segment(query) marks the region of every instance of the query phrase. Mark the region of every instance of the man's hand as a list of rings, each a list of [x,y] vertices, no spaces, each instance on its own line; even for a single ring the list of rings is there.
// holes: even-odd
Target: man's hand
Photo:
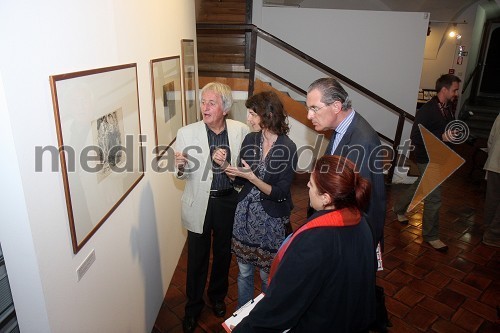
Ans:
[[[212,160],[218,165],[220,166],[222,170],[225,170],[229,165],[230,164],[226,161],[227,153],[227,152],[225,148],[216,148],[212,156]]]
[[[183,153],[179,152],[175,152],[175,163],[178,170],[178,175],[181,176],[184,172],[185,167],[188,161],[187,159],[187,155]]]
[[[458,134],[460,134],[458,129],[454,129],[456,130],[451,130],[445,131],[442,135],[442,141],[447,142],[455,142],[457,137],[460,135]]]

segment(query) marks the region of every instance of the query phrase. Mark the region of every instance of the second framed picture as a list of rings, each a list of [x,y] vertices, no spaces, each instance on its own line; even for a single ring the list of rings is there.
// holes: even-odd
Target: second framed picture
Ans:
[[[195,47],[194,41],[190,39],[181,39],[182,65],[182,73],[184,89],[184,93],[183,95],[186,114],[185,119],[185,124],[190,124],[200,120],[200,115],[198,106],[197,71],[197,65]]]
[[[160,155],[164,153],[169,146],[173,143],[178,129],[182,127],[183,121],[183,116],[181,98],[181,77],[180,56],[169,57],[150,60],[151,67],[152,89],[155,136],[156,149],[156,153]]]

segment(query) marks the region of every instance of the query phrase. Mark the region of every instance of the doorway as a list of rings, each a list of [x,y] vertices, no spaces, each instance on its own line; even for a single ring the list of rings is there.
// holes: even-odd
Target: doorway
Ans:
[[[500,75],[500,23],[493,23],[488,37],[486,57],[482,72],[478,94],[479,96],[500,98],[500,80],[497,79]]]

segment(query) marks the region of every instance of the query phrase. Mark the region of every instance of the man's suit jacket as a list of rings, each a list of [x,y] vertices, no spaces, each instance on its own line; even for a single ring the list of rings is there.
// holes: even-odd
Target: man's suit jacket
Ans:
[[[355,113],[353,120],[335,150],[334,155],[339,155],[347,158],[354,162],[359,169],[360,175],[370,181],[371,185],[371,193],[369,206],[366,211],[367,217],[367,221],[371,227],[374,234],[375,246],[379,241],[383,241],[383,230],[385,221],[386,209],[386,202],[385,183],[383,171],[383,157],[378,157],[377,154],[380,150],[382,146],[379,138],[376,132],[372,127],[359,113]]]
[[[188,154],[188,163],[182,176],[177,177],[187,180],[185,188],[181,200],[182,207],[181,218],[183,226],[189,231],[201,234],[203,231],[203,226],[210,193],[213,176],[210,152],[206,127],[204,121],[200,121],[181,128],[177,131],[176,146],[176,151],[182,152]],[[249,129],[247,125],[237,121],[226,119],[226,125],[231,153],[231,165],[236,165],[242,141],[249,131]]]

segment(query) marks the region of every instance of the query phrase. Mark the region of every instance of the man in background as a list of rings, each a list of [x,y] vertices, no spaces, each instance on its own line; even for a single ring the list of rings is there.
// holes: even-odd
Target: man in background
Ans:
[[[437,79],[435,88],[438,93],[417,111],[411,133],[411,140],[414,147],[414,152],[417,165],[420,175],[414,183],[395,201],[394,210],[399,221],[404,224],[408,224],[408,219],[405,214],[426,169],[430,165],[428,156],[420,130],[419,125],[423,126],[435,136],[446,143],[450,143],[453,139],[453,134],[446,129],[448,124],[455,119],[451,106],[458,97],[459,84],[461,81],[457,76],[450,74],[444,74]],[[441,205],[441,186],[437,186],[424,200],[424,206],[422,222],[422,234],[423,240],[429,244],[432,248],[440,252],[447,252],[448,246],[439,239],[439,213]]]

